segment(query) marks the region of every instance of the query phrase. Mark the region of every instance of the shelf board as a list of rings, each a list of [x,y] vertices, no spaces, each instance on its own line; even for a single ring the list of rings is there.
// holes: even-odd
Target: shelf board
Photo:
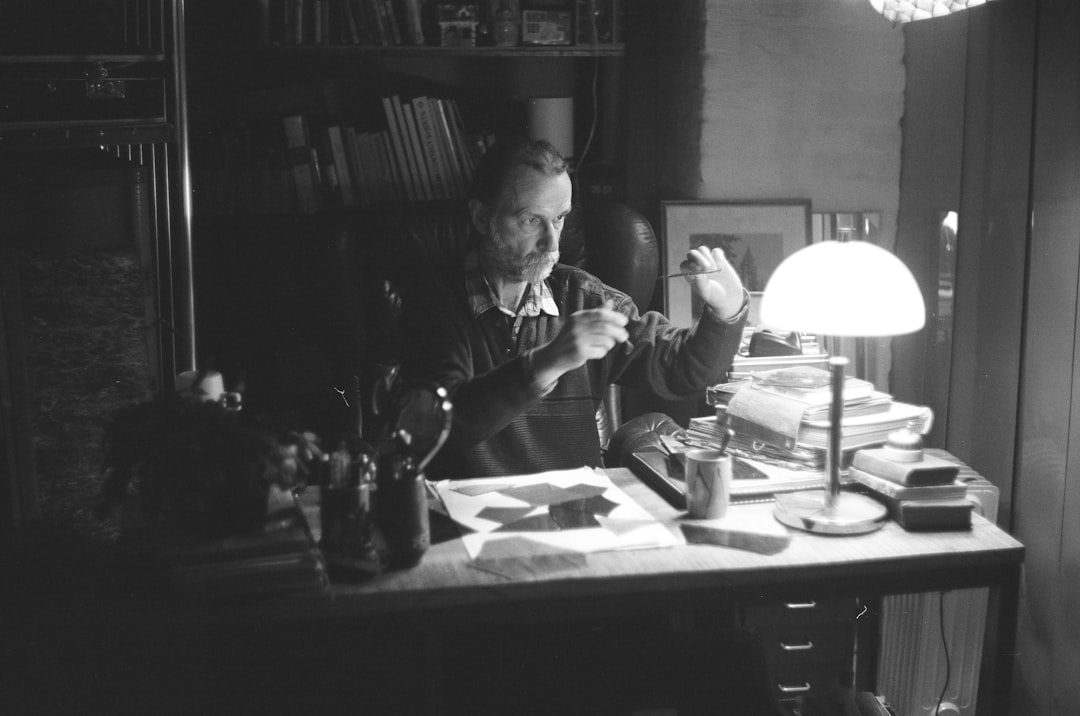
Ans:
[[[0,123],[0,152],[39,149],[109,145],[131,145],[167,142],[173,140],[174,126],[163,119],[126,119],[122,120],[101,120],[34,122],[16,122]]]
[[[350,55],[398,57],[455,57],[468,58],[493,57],[576,58],[599,57],[620,57],[625,55],[625,45],[613,45],[581,46],[519,46],[502,48],[498,47],[379,46],[357,45],[266,45],[260,46],[263,50],[279,54],[320,56],[335,55]]]
[[[165,60],[165,55],[160,53],[118,54],[93,53],[89,54],[34,54],[0,55],[0,65],[50,64],[65,63],[93,63],[102,62],[108,64],[160,63]]]

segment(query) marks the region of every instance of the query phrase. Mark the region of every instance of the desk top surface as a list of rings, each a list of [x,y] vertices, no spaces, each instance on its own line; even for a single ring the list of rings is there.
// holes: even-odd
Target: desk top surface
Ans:
[[[1014,574],[1023,559],[1023,545],[992,523],[975,514],[971,531],[909,533],[891,520],[878,532],[856,536],[820,536],[793,530],[790,545],[773,555],[726,547],[699,545],[588,554],[585,565],[578,569],[511,579],[468,566],[469,557],[460,539],[433,545],[418,567],[384,574],[360,584],[334,584],[329,610],[336,613],[388,614],[401,611],[463,609],[571,604],[587,602],[610,603],[612,597],[648,600],[675,595],[734,601],[787,589],[841,590],[859,594],[911,592],[996,584]],[[686,514],[672,507],[625,468],[607,470],[614,483],[671,529],[677,531]],[[762,521],[774,521],[771,502],[731,506]]]

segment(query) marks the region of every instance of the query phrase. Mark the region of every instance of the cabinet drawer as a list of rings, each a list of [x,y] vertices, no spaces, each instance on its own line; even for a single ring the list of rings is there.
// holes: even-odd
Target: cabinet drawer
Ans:
[[[816,624],[791,624],[754,626],[754,631],[758,634],[767,662],[771,664],[812,662],[819,661],[839,662],[849,657],[853,649],[854,631],[851,623],[835,621]]]
[[[852,619],[857,613],[857,602],[853,599],[846,599],[821,601],[812,599],[794,599],[781,603],[749,607],[744,609],[744,620],[746,624],[752,626],[768,624],[801,624]]]
[[[826,691],[845,674],[844,664],[823,662],[821,663],[806,664],[772,665],[769,670],[774,696],[778,699],[792,699],[810,693],[820,693]]]

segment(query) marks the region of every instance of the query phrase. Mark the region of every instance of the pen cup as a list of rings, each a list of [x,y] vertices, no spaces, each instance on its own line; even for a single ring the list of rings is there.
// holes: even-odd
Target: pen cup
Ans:
[[[345,577],[352,579],[375,575],[383,570],[374,539],[374,526],[369,484],[363,484],[358,487],[322,488],[320,499],[320,519],[322,535],[320,543],[328,568],[334,578]]]
[[[730,500],[732,474],[732,457],[719,450],[697,449],[685,453],[686,500],[689,517],[696,519],[713,519],[725,517]]]

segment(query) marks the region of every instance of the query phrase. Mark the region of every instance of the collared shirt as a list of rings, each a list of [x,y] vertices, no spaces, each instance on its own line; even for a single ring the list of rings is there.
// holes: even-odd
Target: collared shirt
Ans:
[[[516,312],[501,305],[495,292],[481,269],[477,254],[474,250],[467,255],[465,266],[465,284],[467,297],[474,317],[478,317],[492,309],[497,310],[509,319],[513,319],[512,336],[516,342],[524,317],[536,317],[543,313],[553,317],[559,317],[559,310],[547,281],[528,285],[521,303]]]

